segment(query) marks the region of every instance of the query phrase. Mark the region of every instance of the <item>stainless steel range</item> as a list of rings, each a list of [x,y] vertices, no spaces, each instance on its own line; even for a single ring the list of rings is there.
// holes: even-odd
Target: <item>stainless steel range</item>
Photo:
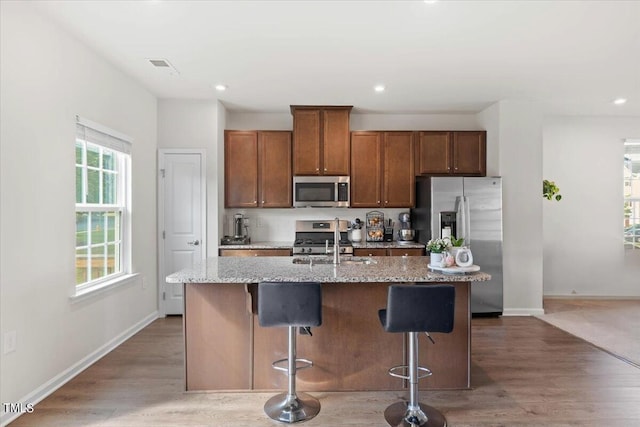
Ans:
[[[334,242],[335,220],[318,221],[314,220],[296,220],[296,226],[295,239],[293,247],[293,254],[298,255],[331,254],[333,249]],[[348,240],[348,220],[339,220],[340,244],[340,254],[349,255],[353,255],[353,246],[350,240]]]

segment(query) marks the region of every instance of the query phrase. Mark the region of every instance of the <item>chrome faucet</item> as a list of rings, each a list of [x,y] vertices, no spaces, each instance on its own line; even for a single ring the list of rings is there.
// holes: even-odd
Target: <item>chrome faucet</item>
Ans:
[[[338,217],[336,217],[335,220],[334,238],[333,257],[333,264],[336,265],[340,264],[340,228],[339,230],[340,225],[340,221]]]

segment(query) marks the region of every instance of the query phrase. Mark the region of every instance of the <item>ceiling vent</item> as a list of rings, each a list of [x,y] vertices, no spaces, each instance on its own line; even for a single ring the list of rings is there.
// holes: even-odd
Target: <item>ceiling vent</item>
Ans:
[[[171,75],[175,75],[175,76],[179,75],[179,72],[170,64],[168,60],[164,59],[148,59],[149,62],[155,67],[160,70],[164,70],[165,71]]]

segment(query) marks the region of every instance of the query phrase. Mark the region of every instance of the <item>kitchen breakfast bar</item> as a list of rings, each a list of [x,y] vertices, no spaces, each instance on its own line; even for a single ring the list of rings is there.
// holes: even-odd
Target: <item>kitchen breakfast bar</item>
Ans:
[[[469,300],[471,283],[487,281],[491,276],[482,272],[462,274],[441,274],[428,269],[428,257],[408,256],[382,257],[344,257],[339,265],[333,265],[328,258],[290,257],[214,257],[166,277],[169,283],[183,283],[184,293],[185,389],[189,391],[214,390],[281,390],[287,388],[287,377],[271,367],[273,361],[287,357],[287,328],[264,328],[259,325],[257,313],[257,284],[262,281],[287,282],[322,282],[322,325],[311,329],[312,335],[298,335],[297,355],[313,361],[313,368],[298,372],[298,390],[309,391],[398,390],[405,388],[404,380],[388,376],[389,367],[407,363],[406,334],[385,332],[380,324],[378,310],[386,307],[388,286],[395,283],[426,284],[452,283],[456,290],[454,328],[449,334],[433,333],[434,345],[423,335],[419,340],[419,363],[429,368],[434,374],[419,384],[423,389],[463,389],[471,387],[470,368],[471,336]]]

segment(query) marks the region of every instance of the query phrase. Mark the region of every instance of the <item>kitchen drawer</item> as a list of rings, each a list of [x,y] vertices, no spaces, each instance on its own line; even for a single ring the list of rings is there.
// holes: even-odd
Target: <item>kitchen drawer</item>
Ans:
[[[391,256],[423,256],[424,254],[424,250],[419,248],[388,248],[388,255]]]
[[[388,251],[384,248],[354,248],[354,256],[386,256]]]
[[[232,256],[241,257],[264,256],[291,256],[291,249],[219,249],[219,256]]]
[[[424,256],[424,249],[418,248],[405,248],[397,247],[395,248],[354,248],[354,256],[420,256]]]

